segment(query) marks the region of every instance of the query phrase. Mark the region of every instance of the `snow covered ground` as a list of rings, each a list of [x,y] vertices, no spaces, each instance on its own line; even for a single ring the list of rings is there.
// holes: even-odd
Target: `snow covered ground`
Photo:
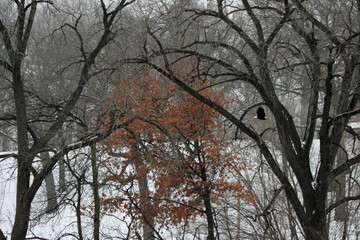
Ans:
[[[48,239],[76,239],[78,235],[76,215],[72,206],[75,196],[70,195],[64,200],[67,204],[59,208],[56,212],[48,214],[43,214],[46,207],[45,196],[45,187],[41,188],[34,201],[32,217],[28,232],[28,236]],[[15,211],[16,191],[16,163],[14,158],[6,158],[0,162],[0,228],[9,239],[11,233]],[[125,237],[128,231],[129,218],[124,218],[125,214],[120,211],[114,213],[102,216],[101,224],[102,228],[103,239],[113,239],[113,236]],[[349,222],[347,222],[349,235],[347,239],[351,240],[360,239],[360,227],[358,223],[360,220],[360,215],[356,210],[359,203],[356,201],[349,206],[351,217]],[[90,215],[85,213],[82,217],[82,227],[84,239],[91,239],[93,228],[92,219]],[[329,226],[331,240],[340,239],[345,225],[342,222],[330,221]],[[92,200],[92,193],[88,184],[83,190],[83,204],[90,205]],[[313,145],[313,152],[314,160],[311,171],[316,172],[318,160],[315,157],[319,150],[319,145],[316,140]],[[165,239],[176,239],[171,237],[171,231],[164,232]],[[57,177],[57,169],[54,169],[54,176]],[[90,180],[92,176],[85,176]],[[358,177],[357,173],[352,177]],[[203,233],[206,234],[205,227]],[[248,152],[247,156],[252,155]],[[259,186],[259,192],[262,187]]]
[[[0,162],[0,227],[4,233],[6,235],[10,233],[14,215],[15,210],[16,194],[16,183],[15,160],[12,158],[8,158]],[[10,154],[10,152],[4,152],[4,154]]]

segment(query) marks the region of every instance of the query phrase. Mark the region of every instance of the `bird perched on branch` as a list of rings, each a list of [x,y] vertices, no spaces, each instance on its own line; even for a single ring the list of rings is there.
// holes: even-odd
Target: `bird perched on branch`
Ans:
[[[254,118],[256,118],[260,120],[268,120],[268,119],[265,114],[264,108],[260,107],[259,107],[257,111],[257,116],[254,116]]]

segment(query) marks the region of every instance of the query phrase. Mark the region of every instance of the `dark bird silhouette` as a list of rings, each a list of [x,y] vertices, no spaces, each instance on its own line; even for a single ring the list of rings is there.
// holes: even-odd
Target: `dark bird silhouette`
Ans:
[[[268,118],[265,116],[265,112],[263,108],[261,107],[259,107],[257,111],[257,116],[256,117],[260,120],[265,120]]]

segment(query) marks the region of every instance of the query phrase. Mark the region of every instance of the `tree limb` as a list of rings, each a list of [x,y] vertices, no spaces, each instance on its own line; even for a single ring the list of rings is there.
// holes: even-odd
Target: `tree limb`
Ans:
[[[356,115],[360,113],[360,108],[358,109],[357,109],[350,111],[339,114],[335,116],[330,120],[330,124],[333,124],[331,123],[342,118],[345,118]]]
[[[360,195],[356,195],[358,196],[345,197],[342,199],[330,205],[326,210],[326,214],[328,214],[333,210],[342,204],[350,201],[360,200]]]
[[[11,62],[13,62],[14,58],[14,49],[12,45],[11,40],[9,33],[7,29],[4,25],[1,19],[0,20],[0,33],[1,31],[3,41],[9,57]]]
[[[258,46],[245,31],[234,22],[222,12],[217,12],[209,10],[200,11],[196,10],[188,10],[191,11],[198,15],[203,16],[211,16],[222,20],[231,28],[236,32],[237,32],[242,39],[249,45],[254,52],[258,52],[259,51],[259,47]]]
[[[27,10],[27,9],[31,7],[35,4],[42,3],[47,3],[52,5],[54,4],[53,1],[49,0],[36,0],[34,1],[33,1],[27,5],[26,5],[24,9],[25,9],[26,12]]]
[[[8,63],[8,62],[4,60],[0,60],[0,65],[2,66],[10,72],[14,71],[13,70],[12,65]]]
[[[340,46],[341,44],[341,42],[334,36],[333,32],[329,29],[323,24],[316,19],[313,15],[309,13],[299,0],[292,0],[295,2],[296,6],[305,16],[308,20],[309,20],[322,31],[324,32],[335,45]]]
[[[41,186],[42,182],[58,161],[64,155],[71,151],[82,148],[101,141],[107,138],[112,132],[116,130],[127,126],[138,118],[134,117],[122,123],[118,124],[114,124],[108,127],[107,130],[102,133],[92,134],[94,135],[89,136],[85,139],[79,141],[68,145],[64,147],[52,157],[49,160],[49,161],[38,174],[34,178],[33,182],[30,187],[26,196],[28,200],[33,199],[39,187]]]
[[[277,198],[284,189],[284,185],[283,185],[279,188],[281,189],[276,189],[275,188],[274,193],[270,201],[263,211],[261,212],[263,213],[257,214],[255,215],[260,216],[264,216],[268,214],[269,210],[271,207],[275,202]]]
[[[330,179],[333,179],[343,172],[350,169],[350,167],[360,162],[360,154],[348,160],[334,169],[332,171],[330,175],[329,176]]]
[[[247,0],[242,0],[242,2],[244,6],[246,11],[250,17],[255,26],[256,32],[257,32],[258,40],[260,45],[263,45],[264,41],[264,35],[263,30],[261,24],[259,20],[254,13]]]
[[[0,240],[6,240],[6,238],[4,234],[0,228]]]
[[[293,207],[299,219],[301,219],[302,223],[309,227],[311,225],[309,221],[297,195],[295,191],[284,172],[280,168],[265,143],[256,133],[241,122],[233,115],[225,109],[218,104],[211,100],[203,96],[199,93],[191,88],[175,76],[171,74],[164,69],[148,61],[148,65],[178,85],[182,89],[197,99],[201,102],[207,105],[217,111],[222,115],[228,119],[238,127],[242,131],[246,134],[256,142],[261,152],[264,156],[272,170],[277,177],[284,186],[285,191],[287,196]]]

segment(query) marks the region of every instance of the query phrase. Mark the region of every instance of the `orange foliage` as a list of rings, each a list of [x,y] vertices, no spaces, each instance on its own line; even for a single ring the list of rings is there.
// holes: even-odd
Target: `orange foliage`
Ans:
[[[129,209],[129,202],[124,200],[130,197],[132,202],[138,205],[147,216],[156,216],[157,221],[161,221],[165,224],[177,224],[186,219],[195,219],[199,214],[203,214],[203,204],[201,198],[207,190],[211,190],[211,199],[214,203],[226,193],[231,193],[234,197],[243,199],[247,203],[255,204],[255,197],[241,185],[230,177],[230,173],[241,168],[241,163],[236,155],[230,151],[226,151],[227,145],[221,142],[221,127],[219,114],[215,111],[179,89],[169,81],[154,73],[149,72],[140,74],[124,81],[119,82],[113,97],[108,99],[108,107],[118,109],[130,116],[138,116],[137,120],[126,129],[119,129],[103,142],[103,149],[109,153],[109,160],[102,166],[108,169],[109,181],[118,183],[120,188],[127,189],[125,196],[108,196],[103,198],[104,210]],[[189,78],[188,82],[203,95],[219,103],[226,102],[225,97],[221,92],[208,87],[209,83],[207,79],[197,78]],[[152,186],[144,202],[144,196],[134,189],[129,190],[129,184],[135,184],[140,178],[146,178]],[[181,63],[177,70],[184,75],[193,71],[192,64]],[[111,157],[114,152],[117,156]],[[137,218],[141,219],[140,213]]]

